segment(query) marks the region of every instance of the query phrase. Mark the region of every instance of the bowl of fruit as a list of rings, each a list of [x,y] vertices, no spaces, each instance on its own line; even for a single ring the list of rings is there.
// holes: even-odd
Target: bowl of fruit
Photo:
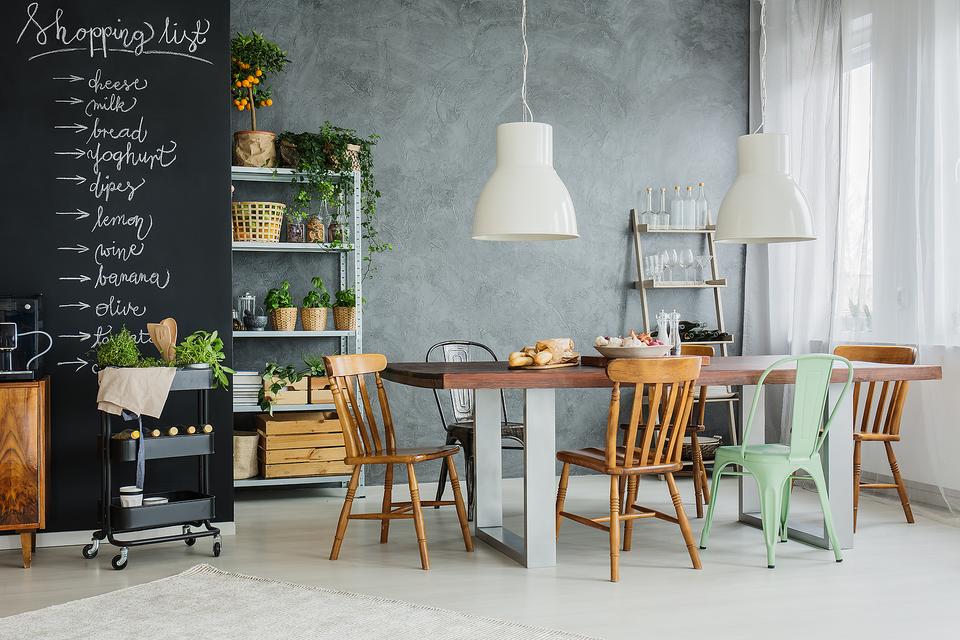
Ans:
[[[627,337],[618,336],[614,337],[598,336],[595,340],[594,346],[601,354],[610,359],[623,358],[644,358],[663,357],[669,355],[672,347],[664,344],[647,333],[637,333],[633,329]]]

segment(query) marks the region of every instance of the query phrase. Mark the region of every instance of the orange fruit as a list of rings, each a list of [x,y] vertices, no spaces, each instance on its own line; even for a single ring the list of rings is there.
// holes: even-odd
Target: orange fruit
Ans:
[[[251,87],[251,83],[248,81],[243,81],[243,87],[244,87],[248,88]]]
[[[238,80],[238,81],[235,82],[235,86],[239,88],[242,87],[242,82]]]
[[[258,77],[263,75],[263,73],[261,69],[257,69],[255,73],[256,77],[257,75]]]
[[[267,106],[272,106],[273,102],[273,100],[268,98],[266,101]]]
[[[255,77],[254,77],[252,81],[253,84],[258,84],[260,83],[260,79]]]

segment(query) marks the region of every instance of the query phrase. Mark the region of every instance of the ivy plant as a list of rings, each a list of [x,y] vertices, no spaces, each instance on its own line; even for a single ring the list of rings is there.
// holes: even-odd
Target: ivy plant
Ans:
[[[260,409],[273,415],[273,397],[286,387],[298,382],[303,378],[304,374],[291,365],[281,366],[274,362],[267,362],[262,375],[263,383],[259,390],[258,398]],[[268,388],[271,395],[266,394]]]

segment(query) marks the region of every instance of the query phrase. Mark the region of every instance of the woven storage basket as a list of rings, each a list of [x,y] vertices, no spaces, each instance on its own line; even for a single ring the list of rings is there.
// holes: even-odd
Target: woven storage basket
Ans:
[[[275,202],[245,201],[246,202],[232,202],[233,240],[239,242],[266,242],[275,243],[279,242],[283,218],[286,210],[286,204]]]
[[[700,448],[704,460],[713,460],[716,451],[721,444],[722,440],[721,436],[692,436],[699,437]],[[693,461],[693,447],[689,435],[684,441],[681,456],[682,460]]]
[[[304,331],[325,331],[327,322],[327,307],[309,308],[301,308],[301,320]]]
[[[355,307],[333,307],[334,323],[336,331],[352,331],[356,330],[356,324],[357,320]]]
[[[269,312],[270,319],[274,330],[281,331],[292,331],[296,330],[297,312],[297,307],[287,307],[275,309]]]
[[[233,480],[250,478],[256,476],[258,472],[258,462],[257,458],[259,438],[258,432],[235,431],[233,437]]]

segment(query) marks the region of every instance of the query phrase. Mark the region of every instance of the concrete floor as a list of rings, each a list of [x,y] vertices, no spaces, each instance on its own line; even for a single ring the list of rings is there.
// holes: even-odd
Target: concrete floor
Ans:
[[[426,513],[432,570],[420,571],[412,522],[394,522],[389,545],[378,545],[378,524],[353,520],[338,562],[327,559],[342,499],[319,496],[312,490],[238,492],[237,535],[224,537],[224,555],[214,560],[208,539],[191,548],[173,544],[131,550],[129,567],[117,573],[108,564],[115,550],[104,545],[97,560],[83,561],[78,547],[39,548],[30,571],[18,569],[19,551],[0,552],[1,616],[89,596],[164,577],[201,562],[247,574],[400,599],[605,638],[631,638],[668,634],[672,637],[763,638],[911,637],[915,634],[957,636],[960,589],[960,528],[935,514],[919,515],[917,524],[905,525],[898,503],[865,497],[855,549],[845,552],[845,562],[837,565],[829,552],[793,542],[779,545],[777,569],[767,570],[760,530],[735,523],[736,483],[724,481],[709,550],[702,552],[704,570],[692,570],[677,527],[661,521],[638,521],[632,551],[621,556],[621,583],[609,583],[607,539],[603,533],[566,521],[560,538],[557,568],[528,571],[479,542],[475,554],[465,553],[452,509],[430,510]],[[600,515],[607,506],[607,479],[594,476],[572,478],[566,508],[579,513]],[[670,505],[665,483],[647,479],[641,483],[641,504],[666,510]],[[506,480],[504,492],[506,504],[519,505],[523,494],[518,480]],[[371,487],[355,509],[375,511],[379,504],[379,488]],[[813,504],[811,494],[798,489],[794,499],[798,514]],[[687,479],[680,486],[691,514],[692,488]],[[698,535],[702,521],[693,520]],[[433,493],[425,482],[423,494]]]

